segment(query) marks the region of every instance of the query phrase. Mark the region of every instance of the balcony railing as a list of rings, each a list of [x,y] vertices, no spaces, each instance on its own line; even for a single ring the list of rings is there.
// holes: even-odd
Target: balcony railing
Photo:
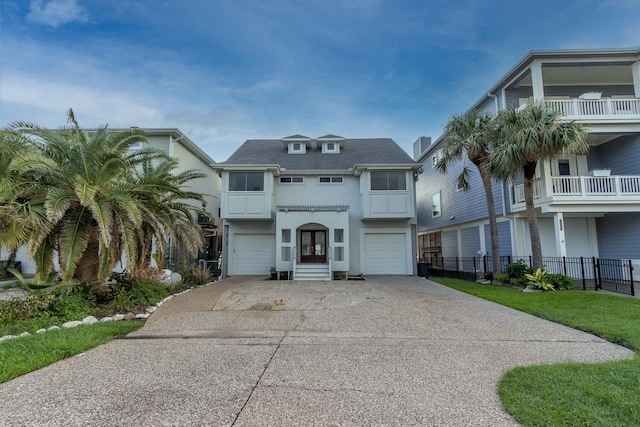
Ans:
[[[617,175],[605,177],[581,176],[563,176],[551,177],[552,185],[552,196],[635,196],[640,195],[640,176],[636,175]],[[524,184],[514,186],[514,203],[524,203]],[[534,183],[534,199],[543,195],[541,179],[536,179]]]
[[[617,99],[610,98],[596,99],[579,99],[578,98],[563,100],[544,100],[545,105],[564,116],[627,116],[640,115],[640,99],[635,98]]]

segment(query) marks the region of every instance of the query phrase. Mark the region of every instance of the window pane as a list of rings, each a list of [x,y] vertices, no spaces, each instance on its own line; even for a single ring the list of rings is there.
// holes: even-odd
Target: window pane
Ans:
[[[290,243],[291,241],[291,230],[289,229],[282,229],[282,242],[285,243]]]
[[[441,215],[441,204],[440,193],[439,193],[432,195],[432,217],[436,217]]]
[[[389,183],[388,190],[406,190],[406,180],[404,172],[396,171],[388,172],[389,179]]]
[[[303,177],[293,177],[292,180],[293,183],[302,183],[303,181]]]
[[[229,191],[245,191],[246,187],[246,174],[241,172],[229,172]]]
[[[342,229],[334,229],[334,242],[339,243],[345,242],[344,241],[344,230]]]
[[[330,177],[320,177],[319,180],[320,183],[329,183],[330,181]]]
[[[246,191],[264,191],[264,181],[262,172],[250,172],[246,173],[247,179]]]
[[[334,183],[341,183],[343,182],[343,178],[341,177],[332,177],[332,180],[330,180]]]
[[[371,190],[388,190],[387,172],[371,172]]]

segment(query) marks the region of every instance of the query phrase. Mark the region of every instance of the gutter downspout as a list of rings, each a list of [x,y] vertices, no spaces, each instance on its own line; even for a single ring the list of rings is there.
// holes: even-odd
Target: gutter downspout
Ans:
[[[489,92],[487,92],[487,96],[494,99],[495,109],[495,113],[497,116],[499,109],[498,97],[492,94]]]

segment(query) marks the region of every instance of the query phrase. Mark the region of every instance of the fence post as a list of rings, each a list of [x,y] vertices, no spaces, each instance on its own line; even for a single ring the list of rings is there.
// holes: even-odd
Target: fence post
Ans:
[[[487,261],[486,263],[487,256],[485,255],[482,257],[483,261],[483,272],[487,273]]]
[[[478,271],[476,263],[476,258],[474,255],[473,259],[473,263],[474,275],[475,280],[479,280],[478,279],[477,273]]]
[[[567,275],[567,269],[566,256],[564,256],[562,257],[563,261],[563,274],[566,275]]]
[[[631,260],[628,260],[629,264],[629,268],[630,286],[631,296],[635,296],[634,284],[633,273],[633,268]]]
[[[580,257],[581,269],[581,273],[583,286],[583,290],[586,290],[586,282],[584,266],[584,258],[582,257]]]
[[[594,257],[592,258],[594,267],[595,286],[595,290],[597,291],[601,288],[601,284],[599,260]]]
[[[456,278],[459,278],[459,257],[456,256]]]

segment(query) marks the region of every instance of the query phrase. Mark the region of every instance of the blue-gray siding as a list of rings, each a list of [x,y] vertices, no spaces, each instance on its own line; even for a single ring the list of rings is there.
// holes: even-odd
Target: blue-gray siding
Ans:
[[[461,252],[463,259],[463,271],[474,271],[478,268],[474,263],[474,259],[479,256],[478,252],[481,248],[480,243],[479,228],[476,226],[461,229]]]
[[[429,153],[424,160],[423,171],[416,184],[418,232],[423,232],[437,228],[446,227],[471,221],[483,219],[488,217],[486,198],[480,175],[476,167],[467,160],[466,164],[471,172],[469,179],[471,187],[470,192],[456,191],[456,180],[466,163],[462,160],[449,166],[446,174],[439,173],[431,164],[431,158],[434,153]],[[501,183],[494,183],[492,189],[497,216],[502,214],[502,194],[506,197],[508,193],[501,191]],[[433,194],[441,193],[441,213],[439,217],[433,218],[431,206]]]
[[[618,138],[607,143],[593,148],[587,157],[589,169],[601,167],[611,168],[613,175],[640,174],[640,135],[632,135]]]
[[[614,213],[608,214],[602,218],[597,218],[596,222],[599,246],[599,257],[605,259],[640,259],[640,213],[631,212],[629,213]]]
[[[446,231],[442,233],[442,256],[446,258],[449,257],[454,257],[458,256],[458,246],[457,233],[454,229],[450,231]]]
[[[501,256],[507,256],[512,255],[512,245],[511,236],[510,221],[503,221],[497,223],[498,229],[498,238]],[[490,228],[489,224],[485,224],[485,244],[487,255],[491,255],[492,251]]]

